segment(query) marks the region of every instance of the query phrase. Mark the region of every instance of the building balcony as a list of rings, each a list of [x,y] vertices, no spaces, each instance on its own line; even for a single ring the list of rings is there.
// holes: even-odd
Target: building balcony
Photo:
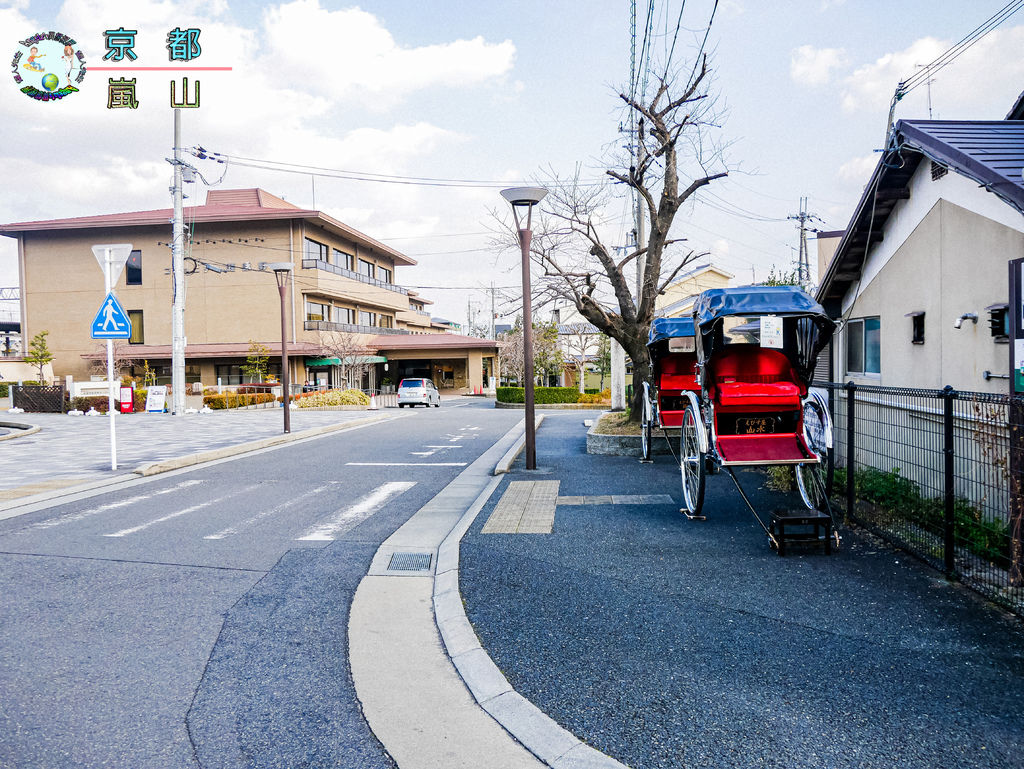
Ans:
[[[385,335],[389,334],[400,335],[408,334],[409,332],[403,329],[359,325],[326,321],[307,321],[304,322],[304,330],[309,331],[317,331],[351,333],[379,335]]]
[[[408,296],[408,290],[398,285],[375,279],[354,271],[343,268],[318,259],[302,259],[302,268],[322,270],[337,275]]]

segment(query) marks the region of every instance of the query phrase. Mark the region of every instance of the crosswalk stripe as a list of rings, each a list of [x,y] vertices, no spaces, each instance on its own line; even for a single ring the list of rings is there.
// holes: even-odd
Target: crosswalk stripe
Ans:
[[[310,497],[320,493],[330,488],[332,484],[327,484],[311,490],[289,500],[276,507],[267,509],[241,522],[204,537],[207,540],[219,540],[238,533],[242,529],[250,527],[265,518],[273,516],[293,506]]]
[[[366,518],[387,501],[415,486],[417,482],[389,482],[381,485],[349,507],[341,511],[331,519],[319,525],[303,536],[297,538],[298,541],[331,541],[339,531],[346,527],[350,527],[360,522]]]
[[[241,492],[232,492],[232,493],[197,504],[158,518],[143,524],[125,529],[113,533],[102,535],[106,537],[122,537],[139,532],[154,525],[168,521],[220,502],[233,496]]]
[[[89,517],[150,499],[154,497],[171,493],[203,482],[199,480],[190,480],[179,483],[172,487],[102,505],[75,513],[71,513],[33,524],[32,529],[42,529],[51,528],[66,523],[82,520]]]

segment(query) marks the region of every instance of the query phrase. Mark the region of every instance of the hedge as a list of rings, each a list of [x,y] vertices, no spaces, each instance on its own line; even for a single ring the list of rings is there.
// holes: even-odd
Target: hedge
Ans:
[[[577,403],[580,394],[576,388],[568,387],[534,387],[535,404]],[[525,403],[525,389],[521,387],[498,387],[496,391],[496,397],[499,402],[508,403]]]
[[[368,406],[371,398],[360,390],[352,389],[347,389],[343,391],[336,390],[310,393],[305,395],[295,403],[297,408],[315,408],[347,405]]]
[[[235,408],[270,402],[274,401],[274,396],[269,393],[250,393],[246,394],[230,392],[226,392],[221,394],[207,395],[203,397],[204,404],[215,410]]]

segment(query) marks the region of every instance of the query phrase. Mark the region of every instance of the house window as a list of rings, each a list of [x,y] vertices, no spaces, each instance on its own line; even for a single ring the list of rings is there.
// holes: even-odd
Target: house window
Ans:
[[[916,311],[906,314],[912,321],[912,344],[924,345],[925,337],[925,311]]]
[[[141,250],[133,250],[128,258],[126,262],[125,269],[126,285],[142,285],[142,254]]]
[[[143,310],[128,310],[127,313],[131,326],[131,334],[128,340],[129,344],[144,344],[144,335]]]
[[[329,262],[329,251],[328,246],[307,238],[305,240],[305,258]]]
[[[322,303],[306,300],[306,321],[326,321],[329,317],[329,305]]]
[[[370,278],[374,278],[374,269],[375,265],[371,262],[359,258],[358,263],[358,272]]]
[[[850,374],[880,374],[880,319],[876,317],[858,319],[849,321],[847,325],[846,342],[846,371]]]
[[[341,323],[350,324],[354,323],[354,311],[349,308],[334,306],[336,307],[332,307],[332,320],[336,323]]]
[[[377,314],[372,312],[360,311],[359,314],[359,325],[366,326],[377,326]]]
[[[986,310],[989,314],[989,324],[991,337],[998,343],[1008,343],[1009,337],[1009,326],[1008,303],[1001,303],[987,307]]]
[[[393,328],[393,320],[391,316],[381,315],[379,319],[379,323],[380,327],[385,328]]]
[[[392,270],[382,267],[378,267],[378,278],[382,281],[388,283],[392,283],[392,277],[393,275]]]
[[[333,250],[334,264],[337,266],[349,270],[353,269],[354,256],[352,254],[336,249]]]

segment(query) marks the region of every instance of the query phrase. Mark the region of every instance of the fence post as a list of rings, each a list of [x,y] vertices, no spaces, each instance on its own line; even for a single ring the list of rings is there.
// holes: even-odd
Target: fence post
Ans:
[[[854,482],[855,478],[855,422],[856,384],[849,380],[845,385],[847,396],[847,452],[846,463],[847,467],[846,514],[847,521],[854,518],[855,490]]]
[[[944,465],[944,566],[947,577],[951,579],[955,578],[955,530],[954,507],[955,498],[954,481],[954,435],[953,404],[958,393],[948,384],[942,391],[943,403],[943,416],[944,436],[943,443]]]

